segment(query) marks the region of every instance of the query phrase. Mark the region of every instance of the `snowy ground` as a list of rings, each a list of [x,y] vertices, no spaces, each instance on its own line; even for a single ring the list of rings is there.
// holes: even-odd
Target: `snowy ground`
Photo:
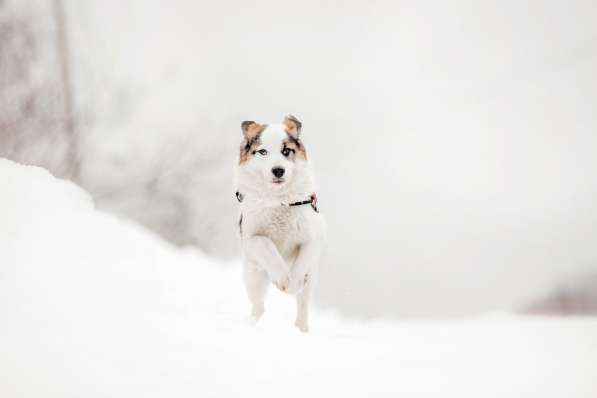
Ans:
[[[253,326],[244,319],[248,310],[237,266],[217,264],[197,251],[175,249],[136,226],[94,210],[90,198],[72,184],[55,179],[42,169],[22,166],[0,159],[0,243],[0,397],[145,397],[306,396],[343,396],[504,397],[597,397],[597,319],[548,319],[495,315],[463,321],[354,322],[340,319],[332,314],[314,313],[311,334],[304,335],[293,329],[294,302],[272,290],[264,320]]]

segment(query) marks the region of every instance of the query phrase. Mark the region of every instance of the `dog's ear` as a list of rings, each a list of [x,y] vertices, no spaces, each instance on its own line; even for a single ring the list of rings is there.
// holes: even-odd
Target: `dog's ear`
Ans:
[[[253,121],[243,121],[241,124],[241,128],[244,136],[247,141],[251,141],[255,139],[263,130],[264,128],[265,127]]]
[[[286,132],[293,137],[297,139],[299,138],[301,131],[302,127],[302,123],[295,117],[292,115],[287,115],[284,120],[284,124],[286,128]]]

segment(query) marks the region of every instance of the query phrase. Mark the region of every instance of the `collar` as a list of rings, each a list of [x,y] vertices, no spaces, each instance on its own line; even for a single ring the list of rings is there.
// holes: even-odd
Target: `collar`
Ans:
[[[302,205],[310,204],[314,211],[318,213],[319,212],[317,206],[317,195],[314,193],[312,193],[307,200],[299,201],[290,203],[286,203],[282,202],[281,205],[287,207],[301,206]],[[236,191],[236,197],[239,203],[242,203],[244,199],[244,194],[238,191]]]

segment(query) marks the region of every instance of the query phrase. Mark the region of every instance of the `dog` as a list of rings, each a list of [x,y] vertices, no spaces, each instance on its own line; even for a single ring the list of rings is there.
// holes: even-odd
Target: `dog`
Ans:
[[[311,163],[301,137],[302,123],[292,115],[287,115],[282,124],[260,124],[253,121],[241,122],[242,138],[237,173],[237,199],[240,203],[239,226],[243,260],[243,277],[248,297],[251,304],[251,317],[257,321],[264,313],[264,299],[270,282],[282,291],[296,296],[297,311],[295,325],[302,333],[309,330],[309,305],[317,280],[319,263],[325,241],[325,222],[318,209]]]

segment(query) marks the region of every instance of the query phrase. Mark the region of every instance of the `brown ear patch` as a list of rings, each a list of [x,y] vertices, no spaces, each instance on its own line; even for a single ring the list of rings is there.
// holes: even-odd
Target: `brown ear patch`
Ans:
[[[245,121],[240,124],[245,138],[241,144],[240,148],[239,165],[249,160],[253,156],[253,152],[261,143],[260,137],[262,132],[268,126],[265,124],[262,125],[252,121]]]
[[[302,123],[295,117],[292,115],[287,115],[284,120],[284,124],[286,128],[286,132],[293,137],[297,139],[299,138],[302,127]]]
[[[255,138],[265,129],[266,125],[261,125],[253,121],[243,121],[241,124],[241,128],[243,132],[243,134],[247,140],[251,140]]]

